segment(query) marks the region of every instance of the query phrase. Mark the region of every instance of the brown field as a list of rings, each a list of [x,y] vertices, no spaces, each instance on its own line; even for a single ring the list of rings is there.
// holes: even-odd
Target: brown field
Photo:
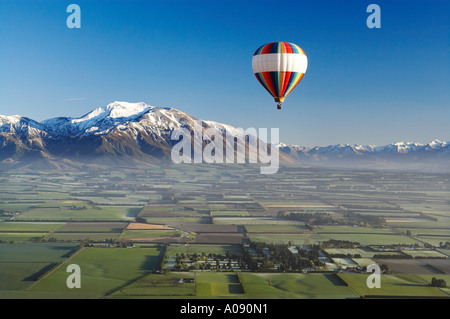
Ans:
[[[135,223],[133,222],[128,225],[126,229],[131,230],[165,230],[170,229],[169,227],[161,225],[151,224],[139,223]]]
[[[314,232],[312,231],[302,231],[284,230],[247,230],[248,233],[258,233],[279,234],[314,234]]]
[[[198,234],[196,237],[195,243],[200,244],[241,244],[246,239],[242,233],[201,233],[203,234]]]
[[[310,205],[292,204],[269,204],[267,205],[263,205],[264,207],[269,208],[334,208],[334,206],[328,205]]]
[[[174,227],[185,230],[190,232],[201,233],[233,233],[242,232],[242,228],[241,226],[231,225],[227,225],[205,224],[198,224],[190,223],[192,224],[185,223],[181,223],[179,224],[172,224]]]
[[[121,239],[119,240],[125,242],[146,243],[188,243],[192,240],[186,237],[156,237],[148,238],[143,237],[145,238],[135,238],[125,239]]]

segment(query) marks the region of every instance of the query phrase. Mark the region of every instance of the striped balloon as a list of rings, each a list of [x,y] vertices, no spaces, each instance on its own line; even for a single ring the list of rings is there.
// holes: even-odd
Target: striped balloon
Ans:
[[[301,80],[305,73],[307,68],[307,58],[303,50],[296,44],[284,42],[273,42],[259,47],[253,55],[252,66],[256,77],[261,84],[274,98],[278,104],[278,108],[281,109],[281,104],[287,96]]]

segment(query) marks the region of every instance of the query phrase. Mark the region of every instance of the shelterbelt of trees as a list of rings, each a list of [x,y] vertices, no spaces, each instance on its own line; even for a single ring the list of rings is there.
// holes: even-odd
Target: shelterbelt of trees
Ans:
[[[330,213],[318,212],[303,212],[283,211],[279,211],[276,217],[290,220],[301,221],[307,223],[311,225],[329,225],[333,224],[344,225],[354,225],[354,224],[378,227],[385,227],[386,225],[384,218],[377,216],[365,215],[349,211],[345,212],[342,218],[333,218]]]

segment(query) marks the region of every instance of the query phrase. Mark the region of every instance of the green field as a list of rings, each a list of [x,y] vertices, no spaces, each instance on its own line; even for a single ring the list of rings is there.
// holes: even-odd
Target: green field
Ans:
[[[420,241],[430,244],[434,246],[439,247],[440,245],[440,243],[450,242],[450,237],[446,236],[445,237],[435,236],[416,236],[417,240]]]
[[[215,298],[219,297],[224,298],[234,298],[243,296],[244,292],[240,283],[239,282],[239,276],[234,273],[217,273],[201,272],[197,274],[197,296],[202,297]]]
[[[145,276],[118,290],[111,295],[110,298],[191,298],[196,295],[196,284],[193,282],[185,282],[180,280],[185,279],[194,280],[194,273],[185,272],[181,273],[173,272],[164,275],[158,274],[152,274]]]
[[[31,244],[16,244],[12,245],[8,244],[0,244],[0,263],[3,262],[61,262],[74,251],[78,248],[79,244],[65,243],[35,243]]]
[[[96,232],[85,232],[87,233],[79,232],[72,232],[68,233],[58,232],[56,233],[49,234],[44,237],[43,240],[72,241],[76,242],[81,241],[104,241],[114,239],[112,240],[119,238],[123,233],[114,233],[110,232],[106,233]]]
[[[57,205],[53,205],[45,208],[39,207],[29,209],[19,215],[17,215],[15,219],[21,221],[71,221],[91,221],[95,220],[114,221],[133,220],[137,215],[141,209],[140,207],[130,206],[95,206],[95,207],[87,205],[85,210],[71,210],[64,207],[72,204],[62,202]]]
[[[306,226],[299,223],[300,224],[294,225],[288,225],[290,224],[284,225],[246,225],[245,227],[248,232],[252,232],[263,231],[268,233],[273,232],[307,232],[311,230]]]
[[[406,250],[402,250],[402,251],[404,254],[412,256],[414,258],[447,258],[447,256],[437,251],[423,250],[416,251]]]
[[[367,258],[352,258],[353,261],[361,267],[366,267],[372,264],[376,264],[376,263],[373,259]]]
[[[340,298],[355,298],[359,296],[351,290],[334,274],[285,274],[275,273],[271,274],[263,273],[241,273],[240,276],[246,298],[276,298],[300,299],[311,298],[325,298],[329,299]]]
[[[317,244],[331,239],[338,240],[342,240],[360,243],[362,245],[380,245],[403,244],[412,244],[419,243],[418,241],[406,236],[398,235],[365,234],[346,234],[338,233],[334,234],[330,233],[324,234],[262,234],[252,233],[248,235],[252,241],[263,241],[278,244],[287,244],[290,242],[297,245]]]
[[[349,288],[359,295],[364,296],[396,297],[401,296],[408,297],[448,297],[448,295],[440,289],[429,286],[429,281],[425,280],[423,276],[411,275],[381,275],[381,288],[368,288],[366,282],[369,275],[363,274],[338,274],[339,277],[348,284]]]
[[[15,243],[36,242],[48,235],[49,233],[57,230],[65,224],[63,223],[51,223],[47,222],[43,223],[31,222],[0,222],[0,241],[6,243],[14,242]]]
[[[84,248],[83,250],[64,263],[55,271],[46,277],[40,280],[31,290],[38,292],[54,293],[56,295],[61,292],[64,295],[70,293],[85,297],[100,297],[113,292],[117,289],[152,272],[153,268],[158,267],[158,262],[161,257],[162,251],[155,248]],[[69,264],[76,264],[80,266],[82,276],[81,289],[69,289],[66,285],[66,280],[68,276],[66,269]]]
[[[80,223],[74,222],[65,223],[64,226],[58,229],[58,232],[102,232],[106,233],[108,232],[117,233],[121,233],[128,224],[123,222],[78,222]]]
[[[234,216],[241,216],[241,217],[245,216],[249,216],[251,215],[247,212],[249,211],[238,210],[234,211],[230,210],[231,211],[211,211],[211,215],[215,217]]]
[[[54,263],[42,262],[0,262],[0,291],[15,290],[21,290],[25,289],[31,285],[38,277],[42,273],[47,269],[55,265]]]
[[[304,224],[301,222],[293,221],[274,218],[256,217],[214,217],[214,224],[233,225],[289,225]]]
[[[46,233],[38,233],[32,232],[34,233],[0,233],[0,242],[9,243],[21,243],[34,242],[38,241],[43,238],[48,234]]]
[[[21,291],[29,287],[45,273],[70,256],[79,246],[75,244],[69,244],[54,243],[50,244],[0,244],[0,298],[13,298],[16,290]]]
[[[323,233],[340,234],[378,234],[383,235],[396,234],[392,229],[382,228],[365,227],[351,226],[330,226],[326,225],[316,229],[314,231],[319,234]]]
[[[329,239],[329,237],[325,237],[321,235],[313,234],[266,234],[250,233],[248,237],[249,237],[251,241],[258,242],[264,242],[276,244],[288,244],[289,242],[293,245],[303,245],[318,244]]]
[[[50,222],[38,222],[40,223],[34,222],[4,222],[0,224],[0,232],[51,232],[55,231],[64,226],[64,223]]]

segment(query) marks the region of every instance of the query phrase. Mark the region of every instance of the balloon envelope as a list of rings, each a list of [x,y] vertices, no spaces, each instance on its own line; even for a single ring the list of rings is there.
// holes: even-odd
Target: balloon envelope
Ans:
[[[252,63],[252,67],[256,77],[261,84],[274,98],[279,104],[284,101],[285,97],[291,92],[300,81],[306,72],[307,66],[307,58],[303,50],[296,44],[284,42],[271,42],[260,47],[254,52]]]

